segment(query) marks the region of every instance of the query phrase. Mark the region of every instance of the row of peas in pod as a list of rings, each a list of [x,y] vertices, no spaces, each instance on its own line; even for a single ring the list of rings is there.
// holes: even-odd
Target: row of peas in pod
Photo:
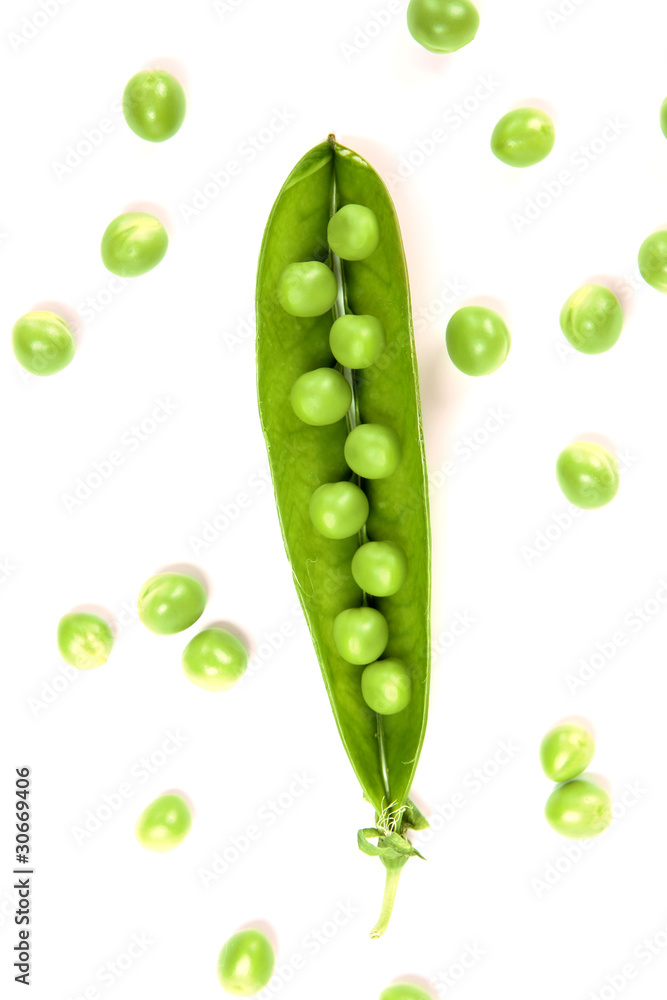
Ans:
[[[314,527],[327,538],[340,540],[360,534],[361,542],[351,562],[352,576],[366,597],[363,606],[342,610],[332,623],[332,635],[337,652],[347,662],[364,667],[360,681],[361,693],[367,705],[380,715],[396,715],[411,702],[411,679],[407,664],[395,657],[381,659],[390,638],[385,616],[369,603],[369,598],[394,595],[404,584],[408,574],[408,560],[402,548],[390,539],[367,540],[365,527],[369,514],[369,500],[358,482],[346,480],[319,485],[310,498],[309,514]],[[338,367],[323,367],[301,374],[292,387],[290,401],[297,418],[312,426],[325,426],[349,417],[352,425],[344,444],[344,458],[357,480],[383,479],[393,475],[401,460],[401,443],[394,428],[382,424],[357,422],[357,414],[349,414],[354,395],[344,369],[352,373],[373,366],[385,348],[385,333],[381,322],[374,315],[339,314],[331,326],[329,345]],[[289,263],[279,278],[277,293],[280,304],[291,316],[312,317],[323,315],[333,308],[338,297],[338,284],[333,269],[318,261]],[[339,209],[329,220],[327,235],[329,248],[339,259],[350,261],[365,260],[378,248],[381,236],[375,212],[362,205],[348,204]]]

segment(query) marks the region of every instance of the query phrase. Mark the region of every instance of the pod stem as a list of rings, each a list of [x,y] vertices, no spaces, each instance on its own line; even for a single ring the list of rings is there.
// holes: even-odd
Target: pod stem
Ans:
[[[370,933],[371,939],[378,939],[383,935],[388,926],[393,909],[403,864],[396,866],[386,867],[386,876],[384,892],[380,914],[379,918],[375,926]]]

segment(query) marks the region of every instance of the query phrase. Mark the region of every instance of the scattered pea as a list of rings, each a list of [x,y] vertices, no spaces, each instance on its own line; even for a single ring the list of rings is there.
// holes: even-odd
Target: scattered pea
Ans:
[[[595,753],[595,741],[589,730],[578,723],[563,723],[554,727],[545,735],[540,747],[540,758],[542,767],[547,777],[556,782],[565,782],[577,777],[590,765]]]
[[[618,463],[613,455],[600,445],[590,442],[578,442],[568,446],[562,450],[557,459],[556,471],[558,482],[566,498],[575,505],[583,509],[597,509],[611,502],[618,492],[620,479]]]
[[[667,293],[667,229],[653,233],[645,239],[640,248],[638,256],[638,262],[640,273],[646,282],[660,292]]]
[[[340,656],[348,662],[357,665],[365,665],[375,660],[384,652],[389,638],[388,626],[385,617],[378,611],[370,607],[361,607],[342,611],[336,617],[333,624],[333,636],[334,644]]]
[[[410,0],[407,13],[408,28],[413,38],[427,50],[437,53],[451,53],[468,44],[476,35],[479,25],[479,14],[473,3],[468,0]]]
[[[331,328],[330,335],[330,348],[335,358],[342,366],[352,369],[365,369],[376,362],[387,344],[382,323],[375,316],[345,314],[336,319]]]
[[[415,984],[411,983],[395,983],[385,989],[380,995],[379,1000],[433,1000],[433,996],[425,991]]]
[[[383,479],[394,473],[398,467],[401,455],[400,441],[394,429],[378,424],[364,423],[357,425],[349,434],[344,445],[344,458],[353,472],[365,479]]]
[[[663,134],[667,139],[667,97],[662,103],[660,111],[660,126]]]
[[[236,933],[225,944],[218,955],[217,973],[220,984],[225,991],[232,995],[246,997],[253,996],[265,988],[272,978],[275,965],[275,956],[273,948],[266,935],[256,929],[248,929]]]
[[[316,261],[290,263],[282,273],[278,281],[277,294],[280,303],[288,314],[299,317],[314,317],[322,315],[330,310],[336,300],[338,291],[337,283],[332,270],[323,263]]]
[[[551,794],[546,804],[545,815],[550,826],[558,833],[570,839],[590,839],[604,832],[610,825],[612,818],[612,803],[608,792],[597,783],[584,777],[572,780],[558,786]]]
[[[404,550],[396,543],[384,541],[371,541],[363,544],[356,551],[352,559],[351,568],[353,577],[360,588],[366,593],[372,596],[382,597],[394,595],[404,585],[408,571],[408,562]]]
[[[207,595],[201,583],[193,577],[186,574],[171,572],[165,572],[152,577],[145,582],[140,591],[138,601],[139,618],[150,631],[160,635],[171,635],[185,630],[200,618],[206,606]]]
[[[123,114],[130,129],[143,139],[153,142],[162,142],[176,134],[184,121],[186,106],[185,92],[179,81],[169,72],[157,69],[140,71],[130,79],[125,88],[122,100]]]
[[[501,316],[497,312],[482,306],[473,305],[463,307],[454,313],[449,321],[446,331],[446,343],[449,356],[456,367],[465,374],[472,376],[488,375],[495,371],[504,363],[510,350],[511,340],[510,334]]]
[[[114,274],[124,277],[134,277],[144,274],[156,267],[165,256],[168,246],[168,236],[161,222],[153,214],[142,212],[130,212],[119,215],[109,224],[102,237],[101,254],[105,267]]]
[[[50,311],[33,311],[24,315],[17,320],[12,329],[12,345],[16,359],[24,369],[34,375],[47,376],[59,372],[71,362],[75,353],[75,341],[70,327],[62,317]]]
[[[310,500],[309,511],[312,523],[321,534],[330,539],[341,539],[350,537],[358,533],[366,522],[369,512],[369,502],[364,492],[354,483],[342,482],[324,484],[314,491]]]
[[[389,658],[372,663],[364,668],[361,679],[362,695],[367,705],[380,715],[394,715],[404,710],[410,702],[411,696],[411,680],[409,670],[401,660],[394,658]]]
[[[242,642],[227,630],[215,626],[203,630],[193,637],[184,649],[182,656],[182,667],[187,678],[196,685],[208,691],[217,692],[227,690],[235,685],[245,673],[248,665],[248,654]]]
[[[588,284],[580,288],[569,297],[562,308],[560,315],[560,324],[562,331],[572,346],[580,352],[591,355],[605,352],[615,345],[621,334],[623,323],[623,313],[620,303],[614,293],[604,286],[597,284]]]
[[[346,415],[352,402],[352,390],[344,375],[332,368],[319,368],[302,375],[297,379],[291,391],[291,405],[296,415],[305,423],[315,426],[324,426],[335,423]]]
[[[60,619],[57,629],[57,643],[60,654],[65,662],[79,670],[91,670],[106,663],[113,647],[113,634],[108,622],[95,614],[83,612],[73,612],[65,615]]]
[[[555,141],[555,126],[550,116],[540,109],[532,108],[522,108],[508,112],[498,121],[491,136],[491,149],[495,156],[504,163],[516,167],[526,167],[531,166],[545,159],[553,149]]]
[[[330,249],[342,259],[353,261],[363,260],[376,250],[380,239],[379,225],[375,213],[367,207],[356,204],[347,204],[337,211],[328,222],[327,236]]]
[[[192,822],[192,814],[187,802],[179,795],[170,793],[158,797],[146,807],[139,817],[135,827],[135,836],[141,846],[153,852],[162,853],[170,851],[183,842],[191,830]]]

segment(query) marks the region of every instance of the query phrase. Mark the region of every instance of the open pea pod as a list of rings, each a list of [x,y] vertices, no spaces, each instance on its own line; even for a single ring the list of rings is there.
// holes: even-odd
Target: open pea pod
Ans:
[[[297,591],[307,620],[341,739],[365,796],[375,809],[376,826],[359,831],[359,848],[383,860],[387,873],[382,913],[372,936],[377,937],[387,928],[401,868],[415,851],[405,833],[427,823],[408,798],[425,733],[430,671],[430,537],[427,481],[407,272],[398,220],[387,188],[368,162],[330,137],[305,155],[288,177],[272,209],[261,248],[257,286],[257,354],[259,411],[266,442],[282,532]],[[341,611],[364,604],[378,609],[387,621],[389,637],[384,657],[400,659],[409,669],[412,684],[409,705],[395,714],[379,715],[365,704],[361,689],[361,668],[340,656],[333,639],[333,621]],[[331,367],[343,372],[352,387],[353,401],[348,417],[326,426],[312,426],[301,421],[293,411],[289,396],[296,380],[307,371]],[[348,480],[360,486],[368,498],[370,513],[362,532],[346,539],[330,539],[319,533],[308,516],[311,496],[320,485]],[[339,300],[323,315],[303,318],[286,312],[278,296],[278,283],[287,265],[308,261],[320,261],[332,269],[339,284]],[[353,474],[344,459],[344,445],[351,427],[361,423],[378,423],[395,430],[401,443],[400,462],[395,472],[383,479],[361,479]],[[398,543],[408,558],[407,580],[392,597],[371,597],[363,593],[351,574],[351,560],[360,544],[368,539]],[[328,343],[332,323],[343,312],[377,317],[384,327],[386,346],[373,365],[352,372],[337,365]],[[345,205],[360,205],[372,210],[379,224],[379,246],[363,260],[341,260],[330,252],[326,231],[331,216]]]

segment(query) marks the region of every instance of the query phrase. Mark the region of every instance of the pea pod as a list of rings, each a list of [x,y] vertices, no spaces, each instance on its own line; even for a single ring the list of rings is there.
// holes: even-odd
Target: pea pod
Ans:
[[[298,595],[307,620],[341,739],[365,796],[376,812],[375,826],[359,831],[358,843],[363,852],[380,857],[387,871],[381,918],[370,936],[380,937],[389,921],[400,872],[410,856],[417,853],[405,834],[428,825],[409,798],[426,727],[430,666],[430,536],[427,482],[407,270],[396,212],[386,186],[368,162],[330,137],[303,157],[287,179],[272,209],[261,248],[257,287],[257,340],[258,400],[283,536]],[[333,622],[342,611],[365,606],[377,609],[386,619],[388,632],[383,675],[397,659],[412,681],[408,706],[392,714],[379,715],[367,705],[360,686],[363,668],[344,659],[334,641]],[[295,382],[307,372],[333,367],[344,374],[352,387],[353,399],[348,416],[323,426],[306,423],[293,409],[289,399]],[[361,488],[367,499],[368,515],[365,526],[350,537],[327,537],[317,529],[308,514],[312,495],[324,484],[344,482]],[[384,478],[362,479],[345,462],[345,444],[350,431],[360,424],[384,425],[396,433],[400,444],[399,466]],[[402,586],[387,596],[371,596],[361,590],[350,570],[354,554],[368,540],[395,543],[406,553],[408,569]],[[376,318],[384,329],[384,348],[367,368],[350,370],[337,363],[330,348],[331,324],[345,314]],[[343,260],[330,251],[327,239],[328,222],[341,207],[350,205],[368,208],[378,221],[379,241],[368,235],[370,213],[362,216],[368,256]],[[319,262],[307,275],[318,282],[318,308],[327,308],[319,266],[326,265],[336,276],[339,295],[332,308],[316,316],[280,296],[281,275],[292,276],[300,262]]]

